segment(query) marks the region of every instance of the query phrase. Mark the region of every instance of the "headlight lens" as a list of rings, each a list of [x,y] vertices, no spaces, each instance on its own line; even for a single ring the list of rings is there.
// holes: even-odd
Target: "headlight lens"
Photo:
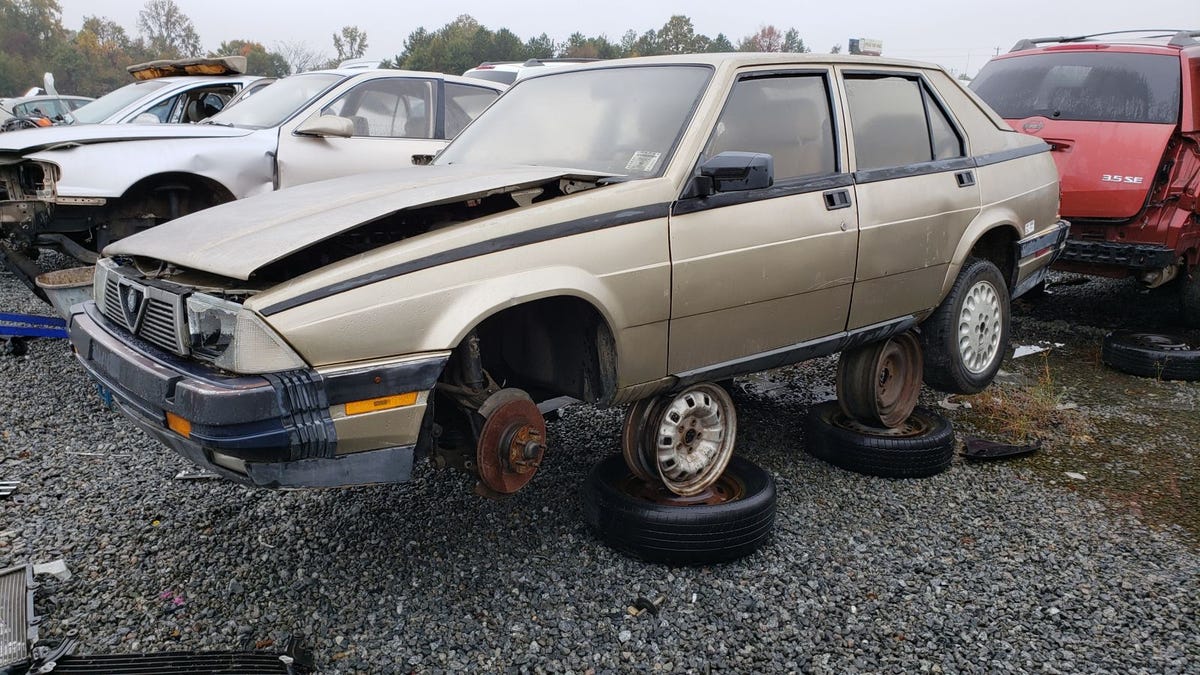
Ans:
[[[240,374],[264,373],[303,368],[307,365],[284,341],[255,314],[236,303],[194,292],[187,300],[187,318],[193,355],[210,361],[218,368]]]
[[[228,349],[235,333],[237,316],[241,309],[241,305],[212,296],[194,293],[186,299],[186,309],[191,351],[195,355],[212,359],[219,357]]]

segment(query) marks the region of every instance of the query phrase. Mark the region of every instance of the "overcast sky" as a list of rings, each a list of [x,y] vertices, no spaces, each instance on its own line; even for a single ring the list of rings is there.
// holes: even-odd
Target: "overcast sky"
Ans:
[[[489,29],[509,28],[524,40],[544,32],[559,42],[577,30],[589,36],[603,34],[616,43],[628,28],[640,33],[661,27],[673,13],[688,15],[697,32],[712,37],[722,32],[733,42],[769,23],[783,30],[795,26],[809,49],[824,53],[837,43],[845,50],[848,37],[882,39],[885,56],[933,61],[959,72],[975,73],[997,50],[1007,51],[1019,38],[1097,32],[1135,28],[1183,28],[1200,30],[1200,0],[1034,0],[1027,2],[964,0],[852,0],[839,2],[796,0],[611,0],[584,2],[508,0],[407,1],[351,0],[323,3],[288,0],[175,0],[193,22],[206,50],[232,39],[251,39],[273,48],[278,42],[303,42],[316,51],[334,55],[331,35],[345,25],[357,25],[368,34],[368,57],[385,58],[399,53],[408,34],[420,26],[434,31],[461,14],[469,14]],[[60,0],[65,26],[77,30],[86,15],[110,17],[136,35],[137,16],[144,0]]]

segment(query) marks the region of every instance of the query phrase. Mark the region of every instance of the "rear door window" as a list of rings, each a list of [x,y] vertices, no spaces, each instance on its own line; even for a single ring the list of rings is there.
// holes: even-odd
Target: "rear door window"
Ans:
[[[965,156],[962,138],[946,114],[917,76],[848,75],[845,79],[846,93],[853,131],[857,170],[888,168]]]
[[[985,66],[971,84],[971,88],[1005,119],[1020,119],[1036,116],[1065,120],[1158,123],[1173,124],[1178,121],[1180,108],[1180,63],[1177,57],[1154,54],[1106,53],[1088,52],[1037,53],[1024,56],[994,60]]]

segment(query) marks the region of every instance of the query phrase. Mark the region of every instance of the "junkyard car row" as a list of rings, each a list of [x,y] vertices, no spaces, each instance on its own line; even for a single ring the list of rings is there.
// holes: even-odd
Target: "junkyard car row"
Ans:
[[[914,62],[856,56],[769,54],[687,55],[523,68],[512,86],[429,73],[360,69],[311,72],[283,79],[196,125],[42,129],[0,135],[0,218],[13,256],[48,244],[98,252],[92,300],[73,307],[69,330],[76,355],[113,404],[145,431],[196,464],[231,480],[264,487],[322,487],[405,481],[419,459],[457,468],[477,478],[479,493],[501,496],[524,488],[547,458],[544,414],[568,400],[626,408],[620,455],[596,468],[585,487],[585,513],[594,530],[616,547],[650,560],[697,562],[733,558],[754,551],[770,534],[775,498],[771,476],[734,455],[738,415],[723,383],[729,378],[840,352],[836,401],[815,407],[808,422],[810,452],[846,468],[883,476],[927,476],[948,466],[955,438],[943,417],[915,406],[922,383],[949,393],[978,393],[994,379],[1008,346],[1010,300],[1041,286],[1052,263],[1074,264],[1101,251],[1127,251],[1147,222],[1175,233],[1151,267],[1133,265],[1155,286],[1196,265],[1195,164],[1195,72],[1200,46],[1183,34],[1165,45],[1131,51],[1182,65],[1184,86],[1164,84],[1144,111],[1134,103],[1097,105],[1133,115],[1160,144],[1136,182],[1117,167],[1091,192],[1066,167],[1075,138],[1066,138],[1062,85],[1098,87],[1124,68],[1117,55],[1046,48],[1050,60],[1035,67],[1027,46],[985,68],[974,88],[1009,120],[940,68]],[[1037,103],[1015,103],[1011,78],[1039,79]],[[1112,186],[1120,191],[1120,212],[1100,213],[1089,199]],[[1065,212],[1089,222],[1072,240],[1060,212],[1060,168]]]

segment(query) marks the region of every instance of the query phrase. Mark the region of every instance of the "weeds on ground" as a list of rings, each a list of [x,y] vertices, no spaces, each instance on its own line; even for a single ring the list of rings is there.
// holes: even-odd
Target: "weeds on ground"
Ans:
[[[972,411],[971,422],[980,429],[1000,435],[1011,442],[1023,443],[1065,436],[1071,445],[1090,442],[1089,425],[1082,414],[1065,400],[1065,390],[1056,385],[1050,368],[1047,350],[1041,353],[1042,362],[1035,382],[1024,386],[1009,384],[995,383],[979,394],[957,398],[959,403],[968,403]]]

